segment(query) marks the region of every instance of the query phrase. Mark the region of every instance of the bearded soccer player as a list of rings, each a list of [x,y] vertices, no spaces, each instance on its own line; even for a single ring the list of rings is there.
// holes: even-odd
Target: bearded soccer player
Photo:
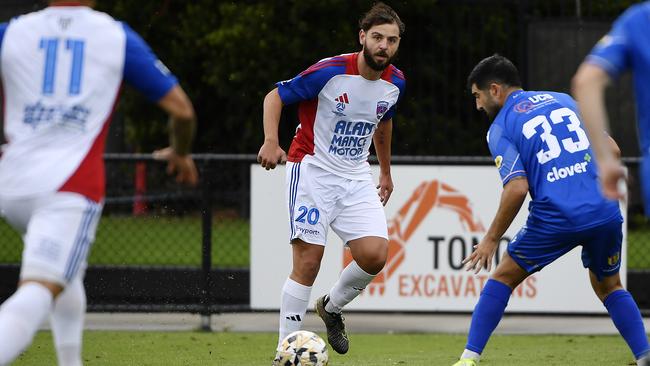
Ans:
[[[170,171],[176,171],[178,181],[195,185],[197,180],[196,168],[189,154],[195,123],[194,111],[191,102],[174,77],[155,56],[147,45],[131,28],[103,13],[92,10],[92,1],[52,1],[46,9],[18,17],[0,26],[0,74],[4,91],[4,132],[8,142],[3,148],[0,164],[0,212],[13,227],[23,235],[24,245],[18,290],[0,306],[0,365],[10,364],[30,344],[40,324],[49,316],[59,365],[78,366],[82,364],[81,347],[86,298],[83,282],[87,258],[101,214],[105,189],[103,155],[108,126],[123,80],[133,86],[170,115],[171,147],[158,151],[154,156],[168,161]]]
[[[550,91],[523,91],[516,67],[505,57],[494,55],[478,63],[468,77],[468,84],[475,99],[477,109],[486,113],[492,122],[488,132],[488,145],[497,165],[503,185],[500,205],[487,233],[470,256],[464,260],[468,269],[478,273],[485,265],[490,272],[493,257],[501,238],[519,211],[528,193],[532,198],[526,225],[515,235],[494,272],[486,284],[474,310],[466,347],[455,366],[476,366],[489,338],[501,319],[513,290],[530,275],[542,269],[577,246],[582,246],[582,265],[589,270],[589,276],[594,292],[603,303],[620,333],[626,341],[639,365],[647,365],[650,349],[639,309],[632,297],[622,286],[619,275],[622,238],[622,216],[617,202],[606,199],[600,191],[594,157],[575,102],[569,95]],[[610,150],[619,150],[612,139],[608,137]]]
[[[360,21],[359,41],[362,46],[361,52],[332,57],[320,61],[290,80],[281,82],[265,97],[263,119],[265,140],[257,159],[268,171],[287,158],[278,141],[278,129],[282,106],[299,102],[299,126],[289,150],[287,168],[287,194],[290,222],[290,239],[293,255],[293,268],[282,289],[279,334],[279,341],[292,332],[300,329],[325,248],[328,228],[332,229],[350,249],[354,261],[345,268],[329,293],[316,300],[316,311],[326,325],[330,345],[337,353],[347,353],[349,346],[341,312],[344,307],[362,292],[382,269],[387,257],[387,224],[383,207],[388,201],[393,189],[390,167],[390,149],[393,118],[396,105],[404,90],[405,81],[402,72],[390,64],[397,53],[404,25],[393,9],[382,3],[376,3]],[[368,160],[370,143],[374,143],[380,167],[379,184],[374,186]]]

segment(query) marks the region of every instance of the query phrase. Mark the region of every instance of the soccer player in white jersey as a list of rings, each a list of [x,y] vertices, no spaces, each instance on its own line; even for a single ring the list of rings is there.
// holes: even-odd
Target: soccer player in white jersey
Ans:
[[[13,227],[23,234],[24,244],[19,284],[16,292],[0,306],[0,365],[10,364],[30,343],[39,326],[49,314],[59,365],[81,366],[81,341],[86,301],[83,283],[87,257],[101,212],[105,189],[103,153],[108,126],[123,79],[170,114],[171,147],[158,151],[155,156],[168,161],[168,170],[177,172],[177,181],[192,184],[197,182],[196,168],[189,154],[195,123],[195,116],[191,102],[174,77],[155,56],[145,42],[129,26],[91,8],[93,1],[50,1],[50,7],[19,17],[0,25],[0,74],[4,91],[4,132],[8,142],[3,148],[0,160],[0,212]]]
[[[287,189],[290,223],[290,238],[293,254],[293,269],[282,289],[279,332],[279,340],[294,331],[299,330],[307,308],[312,286],[320,267],[329,226],[349,248],[354,259],[342,272],[338,281],[327,294],[317,299],[316,311],[326,324],[330,346],[338,353],[347,353],[349,345],[341,314],[342,308],[358,296],[383,268],[387,255],[387,226],[382,204],[386,204],[393,189],[390,167],[390,149],[393,117],[396,104],[403,93],[405,82],[403,73],[390,64],[397,53],[404,25],[393,9],[382,3],[376,3],[360,21],[359,41],[362,46],[361,52],[337,56],[322,60],[290,80],[281,82],[265,97],[263,119],[265,139],[257,159],[268,171],[287,158],[278,141],[278,126],[283,105],[299,103],[299,125],[288,154],[287,173]],[[379,185],[374,185],[367,160],[370,144],[374,143],[380,167]]]

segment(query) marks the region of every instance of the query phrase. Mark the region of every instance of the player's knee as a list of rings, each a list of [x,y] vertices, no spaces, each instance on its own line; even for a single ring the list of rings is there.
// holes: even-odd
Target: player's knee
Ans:
[[[514,278],[505,273],[499,273],[495,272],[491,277],[491,279],[502,283],[506,285],[512,289],[516,288],[521,281]]]
[[[528,275],[523,271],[518,270],[514,269],[510,270],[501,268],[497,268],[497,269],[491,277],[492,279],[500,282],[508,286],[512,289],[516,288]]]
[[[604,302],[606,298],[612,291],[600,288],[594,288],[594,292],[601,302]]]
[[[320,267],[320,260],[313,258],[304,258],[300,261],[294,267],[292,272],[292,276],[299,280],[298,282],[302,283],[313,282],[318,274]]]
[[[352,252],[352,256],[359,266],[362,269],[366,272],[373,275],[379,273],[383,268],[387,260],[388,252],[388,244],[386,240],[376,240],[371,242],[364,242],[363,245],[358,245],[362,243],[351,243],[350,248]]]
[[[386,253],[380,252],[370,253],[362,258],[356,259],[357,263],[361,269],[370,274],[374,275],[380,272],[383,268],[386,262],[387,257]]]
[[[620,280],[616,281],[609,281],[603,280],[593,287],[596,295],[602,302],[612,293],[623,288],[622,284]]]

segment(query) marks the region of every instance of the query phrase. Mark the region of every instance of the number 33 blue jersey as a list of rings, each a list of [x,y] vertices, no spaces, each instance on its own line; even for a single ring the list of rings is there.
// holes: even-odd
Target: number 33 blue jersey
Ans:
[[[602,224],[621,216],[618,202],[607,200],[601,193],[597,176],[597,168],[587,135],[582,127],[576,103],[571,97],[563,93],[519,90],[511,94],[491,125],[487,137],[490,150],[500,174],[504,187],[513,177],[523,176],[527,178],[532,199],[529,208],[528,224],[563,232],[583,230]]]

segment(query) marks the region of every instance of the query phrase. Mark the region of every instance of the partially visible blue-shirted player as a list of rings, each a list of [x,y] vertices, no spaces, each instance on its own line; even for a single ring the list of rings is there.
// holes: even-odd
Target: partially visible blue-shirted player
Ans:
[[[490,336],[502,317],[513,289],[532,273],[540,270],[577,246],[582,246],[582,264],[590,270],[590,280],[596,294],[603,302],[615,324],[633,352],[640,365],[647,360],[650,349],[639,310],[631,295],[621,285],[619,274],[622,233],[622,219],[617,202],[608,200],[600,192],[594,158],[574,100],[566,94],[544,91],[523,91],[517,69],[508,59],[495,54],[477,64],[467,79],[478,109],[484,111],[493,122],[488,133],[488,144],[502,179],[504,187],[499,208],[485,236],[470,256],[464,260],[467,270],[474,270],[477,274],[484,265],[489,269],[500,239],[520,209],[528,192],[532,197],[527,223],[513,239],[498,266],[486,284],[474,310],[466,348],[456,365],[476,365]],[[610,149],[617,150],[616,144],[610,139]]]
[[[627,70],[632,70],[634,79],[639,139],[643,159],[640,172],[643,197],[647,216],[650,216],[650,13],[650,1],[630,7],[615,23],[610,32],[599,41],[580,67],[573,80],[573,93],[581,107],[585,128],[589,133],[594,151],[598,160],[602,187],[605,195],[613,200],[623,197],[624,193],[617,183],[626,176],[619,159],[610,153],[601,134],[593,132],[605,130],[609,125],[604,100],[604,92],[608,84]]]
[[[0,365],[10,364],[30,343],[40,324],[49,316],[59,366],[81,366],[82,333],[86,302],[83,280],[88,255],[102,210],[105,190],[103,156],[106,135],[122,82],[126,81],[169,114],[171,147],[156,152],[154,157],[168,161],[170,172],[175,171],[179,182],[197,184],[197,171],[190,154],[195,121],[192,104],[176,79],[155,56],[144,40],[125,24],[91,8],[93,1],[51,1],[46,9],[17,17],[6,24],[0,24],[0,76],[4,93],[4,133],[7,139],[0,160],[0,214],[22,235],[24,242],[18,290],[0,306]]]

